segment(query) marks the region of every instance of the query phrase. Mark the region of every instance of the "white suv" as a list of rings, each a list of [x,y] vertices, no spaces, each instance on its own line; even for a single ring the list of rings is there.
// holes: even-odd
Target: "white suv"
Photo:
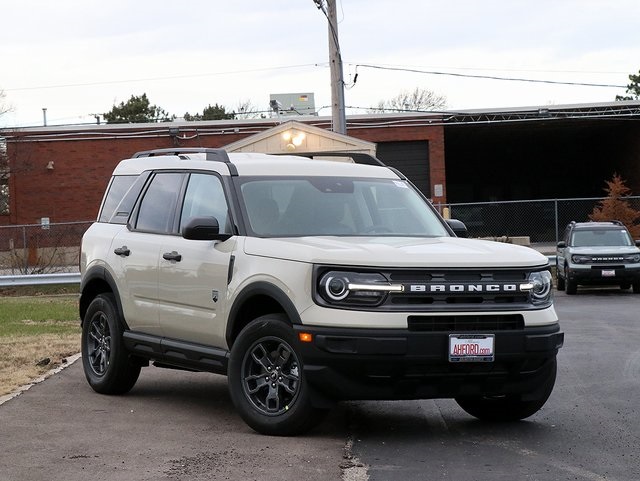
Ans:
[[[401,173],[364,154],[352,154],[353,162],[300,157],[226,152],[220,149],[168,149],[138,153],[116,166],[97,220],[83,237],[81,260],[82,284],[80,312],[83,325],[82,348],[85,376],[95,391],[107,394],[125,393],[135,385],[142,367],[152,362],[158,366],[227,374],[232,401],[247,424],[260,433],[283,435],[299,434],[315,425],[334,402],[339,400],[453,398],[469,413],[483,420],[518,420],[532,415],[544,405],[553,388],[556,375],[556,355],[564,340],[552,302],[551,278],[546,257],[529,248],[455,237],[466,230],[459,222],[444,220]]]

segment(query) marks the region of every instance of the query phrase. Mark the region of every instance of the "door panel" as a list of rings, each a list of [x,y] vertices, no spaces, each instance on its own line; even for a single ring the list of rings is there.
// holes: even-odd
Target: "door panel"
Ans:
[[[113,240],[108,263],[113,268],[117,282],[126,322],[131,329],[151,334],[160,335],[157,298],[158,294],[157,278],[158,254],[160,246],[158,242],[159,235],[133,232],[124,227]],[[127,255],[117,255],[114,251],[126,247]]]
[[[187,240],[180,237],[174,237],[165,243],[160,253],[159,284],[159,315],[160,323],[165,337],[226,348],[225,330],[227,282],[231,251],[236,242],[234,238],[224,242],[201,241]],[[163,259],[163,253],[177,252],[181,257],[179,261]]]

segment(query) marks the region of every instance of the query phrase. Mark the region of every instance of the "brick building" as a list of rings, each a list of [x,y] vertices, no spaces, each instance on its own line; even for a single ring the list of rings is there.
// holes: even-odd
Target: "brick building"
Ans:
[[[379,159],[403,172],[433,203],[584,197],[601,197],[605,180],[617,173],[623,177],[635,195],[640,195],[640,101],[626,101],[597,104],[478,110],[437,114],[382,114],[347,117],[347,137],[330,132],[331,121],[328,117],[301,116],[292,124],[274,119],[51,127],[0,130],[0,158],[6,148],[5,165],[0,165],[0,225],[40,224],[44,221],[54,223],[94,219],[111,172],[116,163],[138,151],[176,147],[228,147],[234,150],[259,149],[263,152],[295,152],[348,149],[374,149]],[[281,136],[286,129],[304,131],[308,134],[305,140],[291,151]]]
[[[444,154],[444,134],[440,115],[420,115],[350,116],[348,124],[348,136],[341,136],[330,131],[330,119],[320,117],[300,117],[294,122],[282,123],[276,119],[215,121],[30,128],[0,132],[6,140],[6,154],[8,162],[4,176],[5,209],[0,214],[0,225],[51,223],[91,220],[96,217],[105,187],[116,164],[136,152],[159,148],[186,147],[224,147],[230,144],[240,150],[247,150],[253,135],[262,139],[273,131],[274,137],[287,127],[307,132],[306,138],[296,151],[335,150],[335,146],[345,144],[345,151],[371,144],[380,159],[404,172],[429,197],[439,202],[446,202]],[[277,143],[271,151],[289,152],[286,144]]]

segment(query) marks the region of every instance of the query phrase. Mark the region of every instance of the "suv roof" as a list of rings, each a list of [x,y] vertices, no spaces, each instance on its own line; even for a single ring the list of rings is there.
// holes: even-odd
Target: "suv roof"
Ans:
[[[151,151],[137,152],[132,158],[121,161],[114,171],[114,175],[128,175],[137,174],[149,170],[174,169],[178,168],[215,171],[227,175],[259,176],[276,175],[307,176],[327,176],[327,162],[333,162],[331,169],[331,176],[382,178],[405,178],[394,169],[386,166],[374,157],[363,153],[351,154],[330,152],[324,153],[306,153],[298,155],[284,155],[257,153],[228,153],[223,149],[211,149],[185,148],[183,149],[162,149]],[[350,157],[352,161],[327,160],[327,157]],[[313,158],[320,155],[325,158]]]
[[[622,222],[617,220],[609,221],[596,222],[592,221],[590,222],[581,222],[579,223],[574,221],[570,223],[571,229],[586,229],[590,230],[599,229],[622,228],[627,229]]]

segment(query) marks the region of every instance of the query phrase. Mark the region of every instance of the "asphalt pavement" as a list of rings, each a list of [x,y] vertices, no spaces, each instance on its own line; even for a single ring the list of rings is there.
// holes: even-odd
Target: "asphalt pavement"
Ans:
[[[225,376],[145,367],[133,391],[123,396],[96,395],[87,384],[79,361],[0,406],[0,481],[85,481],[89,479],[117,481],[150,480],[214,480],[244,481],[249,480],[316,481],[339,480],[347,435],[344,429],[344,408],[335,409],[319,428],[303,438],[270,437],[256,434],[237,415],[229,397]]]
[[[636,481],[640,479],[640,296],[614,289],[579,289],[577,296],[556,293],[556,306],[565,335],[565,347],[560,351],[556,387],[544,409],[524,422],[505,424],[482,423],[467,415],[451,399],[402,402],[353,402],[340,404],[320,426],[307,435],[293,438],[267,437],[255,433],[238,417],[228,395],[226,377],[146,367],[134,389],[125,396],[105,396],[94,393],[85,381],[79,361],[0,406],[0,481],[171,480],[199,480],[410,481],[416,480],[503,481],[535,480]]]

